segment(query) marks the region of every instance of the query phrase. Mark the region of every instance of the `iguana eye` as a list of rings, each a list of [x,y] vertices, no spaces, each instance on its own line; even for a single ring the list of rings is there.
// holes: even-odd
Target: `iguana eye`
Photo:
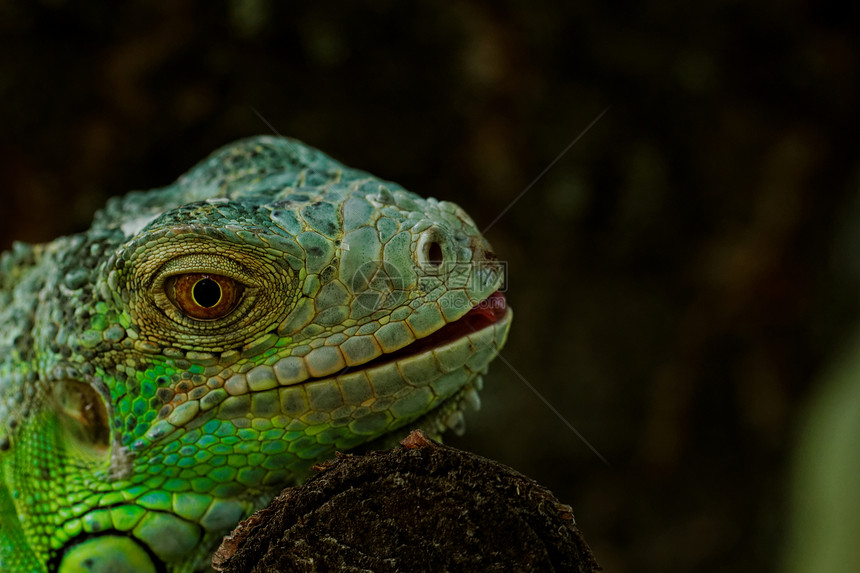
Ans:
[[[198,273],[191,273],[170,277],[166,284],[166,292],[168,296],[186,317],[201,320],[215,320],[226,316],[238,305],[244,289],[243,285],[232,278],[221,275]]]

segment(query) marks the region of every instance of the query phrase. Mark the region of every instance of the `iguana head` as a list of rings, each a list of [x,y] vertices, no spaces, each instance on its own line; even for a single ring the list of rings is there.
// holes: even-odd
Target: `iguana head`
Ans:
[[[453,203],[421,198],[397,186],[348,168],[296,141],[261,136],[219,150],[169,187],[111,201],[88,233],[57,241],[39,250],[37,268],[48,275],[34,303],[31,358],[14,367],[16,379],[32,381],[32,396],[5,403],[17,422],[3,434],[7,450],[0,453],[0,467],[33,560],[58,571],[191,571],[207,562],[206,553],[227,530],[318,461],[416,423],[432,433],[461,425],[463,403],[476,398],[483,374],[505,340],[512,315],[499,291],[503,269],[470,218]]]

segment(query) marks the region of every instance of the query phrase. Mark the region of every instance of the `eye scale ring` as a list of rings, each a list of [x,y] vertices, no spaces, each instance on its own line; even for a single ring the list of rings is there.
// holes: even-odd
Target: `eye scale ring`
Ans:
[[[185,316],[198,320],[216,320],[226,316],[235,309],[241,299],[244,288],[242,284],[234,279],[221,275],[205,273],[188,273],[168,278],[166,291],[170,299]]]

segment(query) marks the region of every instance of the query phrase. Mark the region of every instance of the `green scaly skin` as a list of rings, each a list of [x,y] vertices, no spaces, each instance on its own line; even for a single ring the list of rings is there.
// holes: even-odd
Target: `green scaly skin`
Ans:
[[[393,184],[339,164],[317,150],[284,138],[256,137],[220,149],[170,186],[111,200],[87,232],[35,246],[18,244],[0,259],[0,571],[185,572],[209,569],[209,554],[225,533],[323,458],[419,426],[434,434],[461,426],[463,404],[476,401],[482,375],[504,342],[512,315],[499,294],[502,270],[472,220],[454,203],[421,198]]]

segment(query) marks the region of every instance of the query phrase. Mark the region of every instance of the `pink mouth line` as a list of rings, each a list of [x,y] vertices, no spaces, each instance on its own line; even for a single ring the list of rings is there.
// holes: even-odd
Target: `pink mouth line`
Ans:
[[[357,368],[363,368],[376,366],[434,349],[454,340],[458,339],[478,331],[502,320],[507,315],[507,304],[504,296],[500,291],[495,291],[486,299],[477,304],[461,318],[444,326],[427,336],[416,340],[412,343],[391,353],[384,354],[364,364],[357,366]]]
[[[298,383],[304,384],[338,377],[348,372],[373,368],[425,352],[433,350],[446,344],[474,333],[503,320],[508,315],[508,309],[505,297],[501,292],[496,291],[473,307],[461,318],[445,325],[432,333],[390,353],[385,353],[364,363],[348,366],[335,373],[318,377],[310,377]]]

